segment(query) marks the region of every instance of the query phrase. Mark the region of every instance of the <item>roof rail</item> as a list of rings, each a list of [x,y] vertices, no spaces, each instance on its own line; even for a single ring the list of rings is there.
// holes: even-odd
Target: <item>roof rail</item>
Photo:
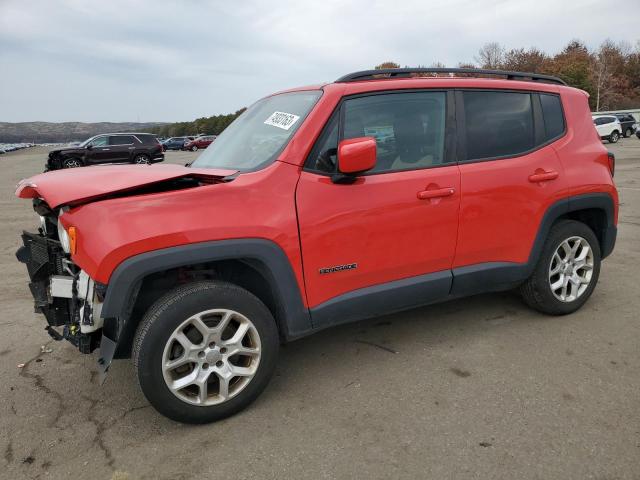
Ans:
[[[504,77],[508,80],[520,80],[567,85],[564,81],[557,77],[534,73],[468,68],[394,68],[390,69],[368,70],[351,73],[338,79],[333,83],[344,83],[382,78],[402,78],[414,76],[416,74],[423,74],[427,73],[438,74],[442,73],[451,74],[463,74],[488,75]]]

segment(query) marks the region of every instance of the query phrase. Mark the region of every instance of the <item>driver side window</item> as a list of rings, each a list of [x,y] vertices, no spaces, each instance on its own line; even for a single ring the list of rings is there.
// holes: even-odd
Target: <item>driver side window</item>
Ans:
[[[90,144],[94,147],[98,147],[107,146],[108,142],[108,137],[104,136],[94,139]]]
[[[307,161],[307,168],[324,173],[335,173],[337,169],[337,148],[339,140],[363,137],[373,137],[376,141],[377,152],[375,168],[370,172],[379,173],[427,168],[448,163],[444,157],[446,94],[440,91],[427,92],[377,94],[351,98],[344,101],[340,110],[335,112],[314,146]],[[339,125],[341,115],[343,125]]]

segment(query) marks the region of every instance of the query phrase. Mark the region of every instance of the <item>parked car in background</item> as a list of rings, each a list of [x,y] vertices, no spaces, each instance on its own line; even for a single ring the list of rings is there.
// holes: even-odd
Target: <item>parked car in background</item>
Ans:
[[[593,122],[599,135],[602,140],[607,140],[611,143],[616,143],[619,139],[622,133],[622,126],[618,118],[614,115],[606,115],[604,116],[593,116]]]
[[[164,161],[164,156],[162,146],[153,135],[145,133],[114,133],[97,135],[88,139],[76,146],[71,146],[50,151],[45,171],[109,163],[127,163],[148,164]]]
[[[595,133],[586,94],[549,75],[478,70],[477,75],[498,75],[505,78],[407,77],[414,73],[441,72],[445,69],[392,69],[357,72],[320,87],[305,87],[262,98],[237,119],[188,167],[173,165],[147,169],[116,166],[70,172],[69,176],[39,175],[19,182],[17,196],[32,200],[41,228],[35,233],[24,232],[17,258],[26,264],[36,311],[44,314],[54,338],[65,338],[85,354],[100,348],[99,370],[104,374],[113,359],[131,357],[144,395],[157,410],[175,420],[197,424],[222,419],[246,407],[262,392],[276,368],[280,344],[331,326],[475,294],[518,288],[527,305],[548,315],[568,315],[583,306],[596,288],[603,260],[612,252],[616,241],[619,198],[614,182],[615,159]],[[469,74],[470,69],[446,69]],[[260,411],[244,419],[257,419]]]
[[[215,140],[217,136],[213,135],[207,136],[199,136],[194,139],[189,141],[184,145],[183,149],[187,150],[196,151],[200,149],[205,149]]]
[[[183,150],[184,144],[191,140],[187,137],[171,137],[163,142],[162,145],[165,151],[168,150]]]
[[[617,117],[621,125],[623,137],[627,138],[633,135],[634,132],[636,132],[638,125],[634,117],[630,114],[616,114],[615,116]]]

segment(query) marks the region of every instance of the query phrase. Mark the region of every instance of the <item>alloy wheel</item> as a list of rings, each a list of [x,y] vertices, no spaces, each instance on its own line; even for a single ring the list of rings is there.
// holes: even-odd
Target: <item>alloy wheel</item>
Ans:
[[[143,155],[139,155],[141,156],[136,157],[135,162],[137,164],[149,164],[149,158]]]
[[[79,160],[75,159],[66,160],[64,164],[65,168],[76,168],[81,167],[81,164]]]
[[[583,237],[573,236],[561,242],[553,254],[549,268],[549,284],[554,297],[563,302],[572,302],[579,298],[587,289],[591,281],[594,265],[594,255],[591,246]]]
[[[165,382],[170,391],[184,402],[199,406],[208,406],[223,403],[239,394],[250,382],[257,372],[261,356],[261,343],[257,329],[249,319],[236,311],[225,309],[215,309],[201,312],[189,317],[174,330],[165,345],[162,360],[162,371]]]

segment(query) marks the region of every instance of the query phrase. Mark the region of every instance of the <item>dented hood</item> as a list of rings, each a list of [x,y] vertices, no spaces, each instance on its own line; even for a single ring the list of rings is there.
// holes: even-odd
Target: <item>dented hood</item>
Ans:
[[[134,195],[137,188],[150,186],[157,183],[184,178],[188,178],[200,180],[204,183],[216,183],[236,173],[236,170],[197,169],[176,165],[163,164],[165,165],[127,165],[97,166],[58,170],[37,175],[20,181],[17,186],[16,195],[21,198],[43,198],[52,209],[64,205],[77,205],[130,192]]]

